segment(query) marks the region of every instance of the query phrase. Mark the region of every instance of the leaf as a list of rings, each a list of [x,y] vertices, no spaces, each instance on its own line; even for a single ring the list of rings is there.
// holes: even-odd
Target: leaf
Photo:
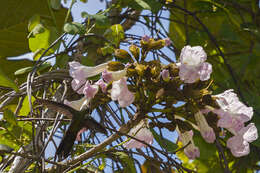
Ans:
[[[30,112],[30,110],[28,96],[26,96],[23,101],[22,106],[19,112],[19,115],[27,116]],[[32,95],[32,99],[31,97],[32,100],[32,104],[35,100],[35,99]]]
[[[9,123],[15,126],[16,124],[17,126],[17,122],[16,117],[13,112],[8,109],[7,108],[4,112],[3,118]]]
[[[46,49],[50,47],[50,46],[57,38],[58,37],[56,28],[51,26],[52,27],[45,27],[43,32],[37,34],[33,37],[30,37],[29,40],[29,47],[32,52],[35,52],[36,56],[34,56],[34,60],[40,59],[39,58]],[[49,55],[53,53],[57,47],[56,45],[56,47],[49,49],[49,50],[45,55],[45,56]]]
[[[59,10],[61,7],[61,0],[50,0],[50,4],[53,9],[55,10]]]
[[[36,14],[43,16],[51,22],[48,23],[53,23],[53,26],[55,26],[48,7],[47,1],[37,0],[30,0],[32,1],[24,0],[14,0],[10,1],[2,1],[0,8],[0,24],[1,22],[0,31],[0,57],[4,57],[17,56],[29,52],[29,46],[27,38],[28,35],[27,26],[30,18]],[[57,31],[61,31],[67,11],[67,9],[63,8],[57,11],[53,11],[54,15],[57,25]]]
[[[85,26],[84,25],[77,22],[73,22],[69,23],[66,23],[64,26],[64,30],[65,32],[73,35],[78,34],[84,34],[85,30]]]
[[[96,14],[92,15],[87,13],[88,12],[82,12],[81,15],[82,18],[85,18],[94,19],[96,24],[97,28],[106,28],[110,25],[110,21],[109,21],[108,17],[103,14]]]
[[[22,68],[14,72],[16,73],[13,74],[17,75],[21,75],[26,74],[31,71],[33,71],[31,70],[35,67],[26,67]],[[51,67],[51,64],[47,62],[47,63],[40,64],[42,65],[36,70],[39,72],[46,69],[47,68]]]
[[[150,128],[150,130],[152,133],[155,139],[161,147],[165,148],[165,149],[169,151],[167,152],[175,152],[178,147],[178,145],[172,142],[167,139],[162,137],[163,136],[158,135],[154,129]]]
[[[0,86],[3,86],[12,88],[17,91],[19,90],[17,86],[11,79],[7,77],[5,73],[1,70],[1,67],[0,69]]]
[[[114,24],[116,25],[112,25],[108,31],[107,29],[107,32],[105,34],[107,38],[113,42],[116,46],[117,47],[118,47],[120,43],[124,38],[125,36],[123,27],[119,24]]]
[[[151,10],[151,8],[145,1],[141,0],[133,0],[144,9],[149,10]]]
[[[122,160],[125,164],[126,162],[126,166],[125,168],[127,169],[125,169],[127,173],[136,173],[135,165],[133,161],[126,153],[122,152],[114,152],[116,153],[112,153],[117,156],[118,156],[120,160]]]

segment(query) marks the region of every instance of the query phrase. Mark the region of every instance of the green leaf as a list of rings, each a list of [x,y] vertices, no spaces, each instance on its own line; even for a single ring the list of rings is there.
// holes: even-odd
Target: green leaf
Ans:
[[[22,106],[19,112],[19,115],[27,116],[30,112],[30,110],[28,96],[26,96],[23,101]],[[32,99],[31,97],[32,100],[32,104],[35,100],[35,99],[32,95]]]
[[[8,57],[17,56],[29,52],[29,46],[27,37],[28,35],[27,26],[30,18],[36,14],[40,16],[44,16],[46,20],[54,26],[54,19],[52,18],[49,10],[47,1],[37,0],[27,1],[29,0],[13,0],[11,1],[2,1],[0,8],[0,24],[1,22],[0,31],[0,57]],[[53,12],[57,25],[56,30],[61,31],[67,11],[65,8],[61,8],[61,9]]]
[[[161,147],[165,148],[165,149],[169,151],[167,152],[175,152],[178,147],[178,145],[172,142],[167,139],[162,137],[163,136],[158,135],[154,129],[150,128],[151,131],[155,139]]]
[[[84,25],[77,22],[73,22],[69,23],[66,23],[64,26],[64,30],[65,32],[73,35],[78,34],[84,34],[85,30],[85,26]]]
[[[29,44],[30,50],[36,54],[34,57],[34,60],[40,59],[39,58],[46,49],[49,48],[53,41],[55,41],[57,38],[58,37],[56,28],[54,27],[45,27],[43,32],[41,33],[39,33],[33,37],[30,37],[29,40]],[[51,48],[45,55],[45,56],[49,55],[53,53],[57,47],[58,46]]]
[[[29,72],[32,71],[33,67],[24,67],[26,68],[22,68],[18,70],[13,74],[17,75],[21,75]]]
[[[55,10],[59,10],[61,7],[61,0],[50,0],[50,4],[53,9]]]
[[[15,126],[17,125],[17,122],[16,117],[13,112],[8,109],[7,108],[4,112],[3,118],[9,123]]]
[[[26,68],[22,68],[14,72],[16,73],[13,74],[17,75],[21,75],[26,74],[31,71],[33,71],[31,70],[35,67],[24,67]],[[47,62],[48,63],[43,63],[37,70],[37,71],[41,71],[46,69],[47,68],[51,67],[51,64]]]
[[[110,21],[109,21],[108,17],[103,14],[96,14],[92,15],[87,13],[88,12],[82,12],[81,14],[82,18],[85,18],[94,19],[96,23],[96,26],[99,28],[106,28],[110,25]]]
[[[7,76],[1,69],[0,67],[0,86],[3,86],[12,88],[17,91],[19,90],[16,84],[9,78]]]
[[[122,26],[123,25],[117,24],[113,25],[112,25],[108,31],[107,29],[107,32],[105,34],[107,38],[113,42],[116,46],[117,47],[118,47],[120,43],[124,38],[125,37],[124,30]]]
[[[126,162],[126,168],[125,166],[126,170],[125,168],[126,173],[136,173],[135,165],[131,157],[129,157],[126,153],[122,152],[114,152],[116,153],[112,153],[117,156],[118,156],[120,160],[122,160],[125,164]]]
[[[150,8],[149,3],[148,5],[145,1],[141,0],[133,0],[144,9],[149,10],[151,10],[151,6]]]

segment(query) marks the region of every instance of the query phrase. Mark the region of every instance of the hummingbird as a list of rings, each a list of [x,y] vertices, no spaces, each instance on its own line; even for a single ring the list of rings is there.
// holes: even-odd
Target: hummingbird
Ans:
[[[105,128],[99,123],[88,114],[90,114],[90,110],[88,108],[80,111],[78,111],[67,105],[53,101],[41,99],[37,99],[36,102],[43,105],[52,110],[61,113],[69,118],[71,118],[71,121],[68,128],[59,145],[56,152],[57,156],[64,159],[68,157],[72,149],[74,142],[76,139],[78,132],[83,128],[84,128],[105,134],[107,134],[107,132]]]

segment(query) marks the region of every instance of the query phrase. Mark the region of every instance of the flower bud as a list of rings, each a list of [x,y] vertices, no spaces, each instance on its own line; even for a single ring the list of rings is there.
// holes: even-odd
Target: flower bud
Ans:
[[[140,50],[138,46],[137,48],[137,46],[132,44],[129,48],[129,50],[135,58],[137,62],[139,60]]]
[[[108,62],[107,66],[109,67],[107,69],[110,71],[115,71],[122,70],[126,67],[120,62],[116,61],[112,61]]]
[[[122,61],[126,62],[130,62],[131,58],[131,56],[126,50],[120,49],[115,49],[114,53],[115,57]]]

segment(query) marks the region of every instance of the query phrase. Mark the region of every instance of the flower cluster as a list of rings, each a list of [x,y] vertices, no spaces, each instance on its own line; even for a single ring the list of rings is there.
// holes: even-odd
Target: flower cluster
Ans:
[[[249,147],[249,143],[257,139],[258,135],[257,130],[254,124],[255,123],[251,123],[246,126],[245,127],[245,122],[247,122],[251,119],[253,115],[253,111],[252,107],[248,107],[241,102],[240,103],[239,99],[232,89],[228,90],[225,91],[225,92],[218,95],[215,95],[216,101],[220,107],[220,109],[216,109],[212,110],[214,113],[218,114],[219,118],[218,122],[217,123],[218,127],[221,127],[226,129],[231,132],[234,136],[228,139],[227,143],[227,147],[231,150],[232,154],[237,157],[243,156],[249,154],[250,150]]]
[[[71,103],[72,107],[76,108],[80,107],[79,111],[80,110],[85,106],[87,106],[91,99],[94,98],[100,88],[103,93],[106,93],[107,84],[111,81],[113,86],[111,92],[111,99],[115,101],[116,100],[118,100],[120,106],[123,107],[129,106],[134,100],[134,94],[128,90],[126,78],[126,69],[117,71],[108,71],[108,63],[101,64],[97,66],[93,67],[84,66],[77,62],[74,61],[69,63],[70,69],[69,71],[70,75],[73,79],[71,84],[73,89],[74,90],[79,94],[84,94],[85,97],[76,102],[80,104],[77,105],[77,107],[75,103]],[[87,80],[87,78],[95,76],[99,74],[102,73],[102,79],[99,80],[93,84],[89,83],[91,82]],[[68,103],[67,100],[66,103]]]
[[[213,96],[214,99],[219,106],[219,108],[214,108],[207,106],[204,110],[199,110],[193,115],[198,129],[200,131],[201,135],[207,143],[214,143],[216,139],[216,135],[213,128],[209,126],[205,116],[210,111],[218,115],[217,127],[224,128],[233,134],[233,136],[227,140],[227,146],[235,157],[238,157],[246,155],[250,152],[249,143],[250,143],[258,138],[257,130],[253,122],[246,126],[245,123],[251,120],[253,113],[252,107],[248,107],[241,102],[233,90],[228,90],[223,93]],[[70,75],[73,79],[71,84],[73,89],[79,94],[84,94],[83,98],[77,101],[68,102],[66,99],[64,103],[70,106],[77,110],[81,110],[89,104],[90,100],[94,98],[99,91],[99,89],[113,100],[118,102],[121,107],[126,107],[133,103],[135,99],[135,95],[128,89],[126,73],[127,75],[127,68],[131,68],[131,70],[140,70],[147,65],[135,63],[126,65],[123,69],[115,71],[109,71],[109,62],[92,67],[84,66],[77,62],[74,61],[69,63],[70,69]],[[157,74],[160,82],[163,81],[169,85],[175,79],[183,81],[184,85],[188,85],[196,82],[209,80],[212,72],[212,65],[206,61],[208,56],[201,46],[196,46],[192,47],[188,45],[181,50],[180,58],[180,62],[175,65],[176,72],[168,66],[161,68],[161,72]],[[136,126],[130,130],[129,135],[134,137],[139,140],[131,139],[123,145],[128,149],[145,147],[148,144],[153,144],[153,136],[148,127],[148,120],[143,120]],[[192,139],[193,135],[193,130],[183,132],[182,133],[177,126],[177,131],[179,135],[179,139],[185,147],[184,152],[190,160],[200,156],[199,148],[195,146]],[[164,46],[168,46],[172,43],[168,38],[163,40],[155,40],[147,36],[143,36],[141,41],[141,45],[144,51],[155,50],[162,48]],[[140,52],[139,48],[132,45],[130,52],[134,55],[136,60],[138,61]],[[87,81],[87,78],[95,76],[101,73],[102,78],[96,82]],[[80,141],[80,134],[86,129],[82,129],[76,138]],[[128,57],[131,56],[126,50],[124,56]],[[112,89],[107,88],[108,84],[112,84]],[[140,65],[140,68],[132,68],[134,67]],[[165,91],[162,87],[160,91]],[[180,78],[176,78],[177,74]]]

